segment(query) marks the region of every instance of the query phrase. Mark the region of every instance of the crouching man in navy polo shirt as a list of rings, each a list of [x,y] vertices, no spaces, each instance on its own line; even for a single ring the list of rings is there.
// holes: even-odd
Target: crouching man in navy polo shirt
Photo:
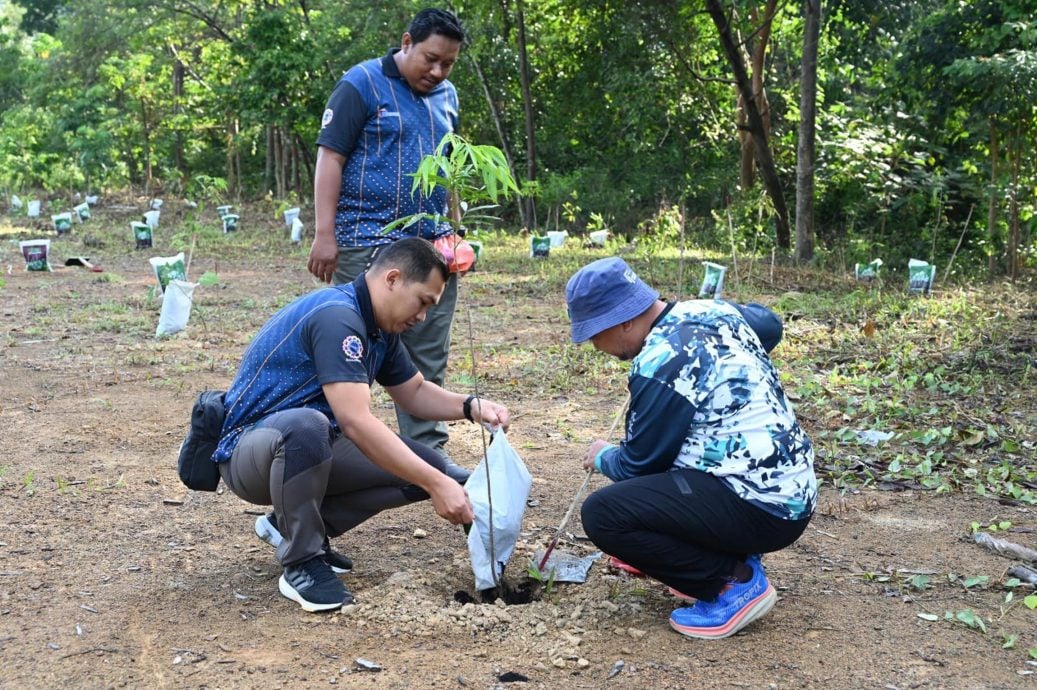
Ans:
[[[437,514],[454,525],[471,523],[474,514],[463,487],[444,473],[444,457],[428,447],[393,432],[370,411],[371,385],[377,380],[401,408],[429,420],[470,420],[508,428],[510,412],[500,404],[449,391],[425,379],[413,363],[399,335],[424,320],[429,309],[439,302],[450,272],[441,255],[423,238],[405,238],[381,249],[368,270],[351,283],[325,288],[300,297],[273,315],[249,345],[225,399],[226,417],[214,459],[219,463],[222,480],[239,497],[251,503],[273,506],[273,512],[256,520],[256,534],[274,547],[284,570],[278,590],[308,611],[334,610],[353,601],[353,596],[336,575],[351,570],[351,559],[331,549],[329,539],[343,534],[379,512],[429,498]]]
[[[582,508],[582,524],[591,541],[611,556],[613,566],[648,575],[668,585],[672,594],[684,603],[671,614],[670,626],[683,635],[707,640],[728,637],[768,612],[778,598],[764,571],[761,554],[786,548],[801,536],[811,517],[818,497],[811,442],[798,423],[767,353],[781,340],[782,326],[776,314],[759,305],[738,305],[715,299],[666,303],[618,257],[595,261],[576,272],[567,285],[567,302],[574,343],[590,341],[596,349],[631,363],[628,383],[630,401],[624,441],[614,446],[600,439],[591,444],[581,463],[585,469],[595,468],[615,482],[589,495]]]

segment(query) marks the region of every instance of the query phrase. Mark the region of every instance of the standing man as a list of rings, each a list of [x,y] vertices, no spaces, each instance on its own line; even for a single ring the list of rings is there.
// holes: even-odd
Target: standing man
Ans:
[[[804,532],[815,507],[817,491],[811,443],[797,422],[767,353],[781,338],[780,320],[760,305],[739,306],[713,299],[666,303],[619,258],[597,260],[578,271],[567,284],[567,301],[574,343],[590,341],[596,349],[631,363],[628,386],[631,397],[624,440],[615,447],[600,439],[592,443],[581,463],[586,470],[596,469],[616,482],[590,495],[582,506],[583,529],[597,546],[626,564],[670,586],[671,593],[690,604],[672,612],[670,626],[685,636],[708,639],[728,637],[770,610],[778,598],[763,569],[760,554],[788,547]]]
[[[419,238],[404,238],[381,250],[369,269],[351,283],[324,288],[300,297],[273,315],[250,343],[225,398],[226,416],[213,460],[219,463],[221,478],[234,494],[253,504],[273,505],[274,512],[256,520],[256,533],[277,549],[277,556],[284,568],[278,590],[308,611],[334,610],[354,599],[336,574],[350,571],[351,560],[330,548],[330,539],[343,534],[379,512],[429,498],[437,514],[453,524],[469,524],[474,516],[464,488],[443,473],[443,457],[426,446],[392,432],[370,411],[371,385],[379,381],[398,406],[424,418],[438,420],[466,419],[508,428],[510,414],[503,405],[448,391],[423,377],[400,342],[400,334],[422,322],[440,299],[449,274],[445,261],[429,242]]]
[[[345,73],[331,95],[322,118],[314,182],[316,234],[308,260],[308,270],[320,280],[340,284],[350,282],[365,269],[378,249],[407,236],[417,236],[431,241],[452,231],[449,222],[426,220],[384,234],[383,227],[400,218],[423,213],[461,220],[458,199],[448,199],[446,190],[438,187],[428,198],[417,190],[412,194],[413,175],[424,155],[433,153],[445,135],[458,128],[458,100],[456,89],[447,79],[467,37],[456,15],[438,8],[419,11],[403,35],[400,48],[392,48],[387,55],[358,64]],[[443,385],[458,287],[456,275],[450,275],[439,303],[429,310],[426,320],[404,334],[404,342],[415,364],[427,380]],[[452,463],[443,447],[448,439],[447,426],[418,417],[396,408],[401,434],[430,446],[446,458],[447,474],[463,485],[471,471]]]

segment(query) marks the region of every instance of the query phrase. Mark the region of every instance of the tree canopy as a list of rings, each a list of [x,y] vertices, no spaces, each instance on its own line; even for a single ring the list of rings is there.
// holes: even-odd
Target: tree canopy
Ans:
[[[818,3],[759,0],[541,0],[458,0],[450,5],[465,22],[472,40],[451,76],[461,96],[461,133],[468,141],[499,146],[528,196],[502,209],[514,228],[582,230],[603,226],[632,239],[673,231],[673,216],[702,241],[766,251],[783,243],[780,210],[794,215],[802,175],[813,172],[813,232],[818,260],[869,261],[876,256],[946,261],[953,252],[994,273],[1015,273],[1034,259],[1034,147],[1037,81],[1037,2],[1031,0],[821,1],[815,100],[801,98],[806,6]],[[398,44],[411,16],[428,2],[293,0],[23,0],[0,4],[0,189],[56,194],[131,188],[150,194],[198,194],[198,188],[219,179],[235,198],[273,195],[300,203],[311,197],[314,146],[325,101],[343,71]],[[816,102],[816,163],[797,169],[802,104]],[[737,82],[739,61],[746,70],[741,93]],[[756,142],[746,155],[746,133]]]

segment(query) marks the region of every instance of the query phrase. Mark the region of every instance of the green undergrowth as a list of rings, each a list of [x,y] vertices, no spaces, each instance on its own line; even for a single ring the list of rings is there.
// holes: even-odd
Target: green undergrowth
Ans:
[[[1029,282],[939,286],[931,296],[911,295],[904,285],[865,286],[843,276],[770,264],[769,257],[740,258],[740,273],[734,276],[730,260],[724,292],[733,299],[765,302],[785,319],[785,339],[772,355],[799,417],[815,443],[818,476],[837,490],[871,486],[888,490],[966,491],[1022,504],[1037,504],[1037,297]],[[509,307],[505,330],[537,317],[550,320],[551,342],[515,343],[476,355],[497,366],[480,367],[490,387],[506,388],[509,382],[548,396],[574,390],[618,396],[624,388],[626,365],[568,340],[564,300],[565,283],[574,270],[594,259],[619,253],[666,298],[694,296],[702,277],[701,254],[690,248],[682,261],[674,250],[645,259],[635,249],[612,241],[606,249],[585,248],[575,237],[545,260],[528,258],[528,237],[500,236],[488,244],[484,272],[471,275],[473,300],[499,293],[502,307]]]
[[[854,283],[852,276],[788,266],[764,256],[723,257],[696,247],[639,247],[611,238],[605,247],[587,247],[585,236],[572,235],[546,259],[529,257],[529,235],[486,230],[477,236],[485,248],[478,268],[464,277],[455,325],[449,384],[508,399],[545,399],[579,393],[607,402],[623,397],[627,365],[570,340],[564,295],[567,279],[582,265],[606,256],[621,255],[667,299],[694,297],[702,280],[702,259],[727,264],[724,295],[739,301],[759,301],[774,308],[785,320],[785,338],[772,355],[799,417],[814,442],[819,477],[837,490],[863,487],[972,492],[1022,504],[1037,504],[1037,293],[1030,277],[1015,283],[944,285],[938,282],[933,296],[911,295],[895,276],[873,286]],[[52,245],[55,258],[89,254],[110,264],[117,257],[149,258],[194,249],[193,279],[207,276],[206,295],[196,306],[189,331],[159,345],[152,339],[158,309],[153,295],[137,288],[86,295],[41,281],[32,299],[30,321],[6,341],[68,337],[70,354],[80,338],[96,338],[123,352],[127,365],[149,369],[153,380],[171,386],[186,372],[230,372],[243,346],[271,312],[316,284],[289,278],[270,290],[243,298],[222,291],[221,260],[254,268],[304,266],[310,243],[292,244],[276,205],[269,201],[240,208],[241,224],[238,232],[224,233],[213,209],[191,209],[167,199],[152,250],[135,250],[129,224],[144,208],[99,206],[92,219]],[[2,240],[3,261],[13,265],[20,261],[16,240],[48,235],[41,226],[24,226]],[[113,272],[94,279],[119,284],[125,279]],[[192,341],[208,343],[201,350]]]

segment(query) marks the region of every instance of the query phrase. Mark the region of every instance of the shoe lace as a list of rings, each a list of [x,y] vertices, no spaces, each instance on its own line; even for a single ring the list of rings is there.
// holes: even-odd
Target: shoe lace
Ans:
[[[320,556],[315,556],[297,566],[302,570],[312,579],[314,583],[322,583],[337,579],[336,575]]]

